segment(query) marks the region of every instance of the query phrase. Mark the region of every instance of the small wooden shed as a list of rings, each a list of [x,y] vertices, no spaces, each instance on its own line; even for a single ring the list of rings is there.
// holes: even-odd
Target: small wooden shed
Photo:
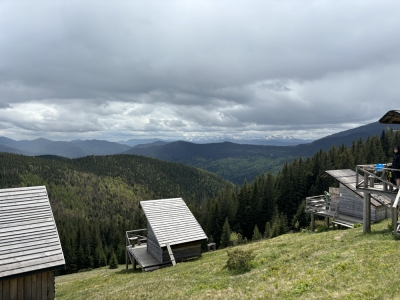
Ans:
[[[128,268],[128,257],[131,261],[135,269],[137,262],[145,272],[157,269],[163,266],[173,265],[177,262],[200,256],[202,253],[202,242],[207,240],[207,236],[181,197],[171,199],[149,200],[139,202],[147,220],[147,229],[130,230],[126,232],[126,251],[127,257],[126,268]],[[144,232],[147,233],[145,237]]]
[[[201,243],[208,238],[202,228],[193,215],[181,197],[180,198],[167,199],[142,201],[140,203],[147,220],[147,251],[150,253],[161,263],[172,260],[167,248],[168,244],[172,251],[175,261],[180,261],[194,257],[201,256]]]
[[[54,278],[54,270],[59,269],[65,266],[65,261],[58,233],[45,186],[30,187],[7,189],[0,190],[0,299],[54,299],[55,295]]]

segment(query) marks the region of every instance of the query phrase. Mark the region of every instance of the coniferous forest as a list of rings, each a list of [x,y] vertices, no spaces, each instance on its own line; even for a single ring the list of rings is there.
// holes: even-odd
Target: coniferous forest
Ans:
[[[214,174],[195,168],[145,157],[132,155],[90,156],[71,160],[52,156],[39,158],[5,153],[0,153],[0,188],[7,188],[42,185],[46,185],[68,267],[60,273],[70,273],[106,265],[116,256],[119,263],[125,263],[125,230],[145,228],[145,219],[139,207],[139,200],[182,197],[190,208],[210,239],[220,247],[231,245],[233,241],[257,240],[262,236],[269,238],[285,233],[291,230],[295,231],[309,226],[309,216],[304,213],[305,197],[320,194],[329,187],[337,184],[330,178],[321,176],[326,170],[349,168],[354,169],[357,164],[391,162],[393,146],[400,145],[400,132],[384,131],[380,137],[373,136],[364,141],[360,139],[356,141],[349,147],[332,147],[326,152],[320,151],[307,158],[298,158],[284,165],[281,171],[275,176],[271,173],[261,174],[252,182],[244,182],[240,187],[226,181]]]

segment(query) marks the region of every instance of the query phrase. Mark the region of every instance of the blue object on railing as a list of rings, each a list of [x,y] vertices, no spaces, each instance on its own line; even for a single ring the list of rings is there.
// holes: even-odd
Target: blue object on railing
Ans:
[[[375,168],[377,172],[378,171],[382,171],[384,167],[384,164],[378,164],[380,163],[376,164]]]

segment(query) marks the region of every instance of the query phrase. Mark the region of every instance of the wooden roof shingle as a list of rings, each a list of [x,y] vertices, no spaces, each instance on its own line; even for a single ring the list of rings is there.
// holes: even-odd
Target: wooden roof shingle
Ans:
[[[65,261],[52,211],[45,186],[39,186],[35,187],[30,187],[7,189],[0,189],[0,280],[24,273],[48,269],[54,269],[65,265]]]
[[[182,198],[174,198],[170,199],[151,200],[141,201],[140,204],[144,212],[148,222],[155,235],[160,247],[165,247],[167,243],[174,245],[207,239],[207,237],[202,228],[185,203]]]

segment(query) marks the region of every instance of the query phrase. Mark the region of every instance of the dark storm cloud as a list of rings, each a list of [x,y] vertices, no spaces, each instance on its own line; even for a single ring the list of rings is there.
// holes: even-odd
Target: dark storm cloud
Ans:
[[[7,123],[15,139],[19,136],[29,137],[30,132],[38,131],[53,137],[58,131],[60,138],[75,138],[74,132],[80,136],[93,134],[97,137],[127,136],[131,132],[150,135],[211,134],[216,133],[265,135],[265,131],[287,132],[293,135],[307,125],[308,138],[319,137],[329,131],[377,120],[387,110],[394,109],[399,97],[396,80],[400,74],[400,3],[393,1],[250,1],[117,1],[112,3],[95,1],[56,1],[8,2],[0,3],[0,46],[3,60],[0,64],[0,119]]]

